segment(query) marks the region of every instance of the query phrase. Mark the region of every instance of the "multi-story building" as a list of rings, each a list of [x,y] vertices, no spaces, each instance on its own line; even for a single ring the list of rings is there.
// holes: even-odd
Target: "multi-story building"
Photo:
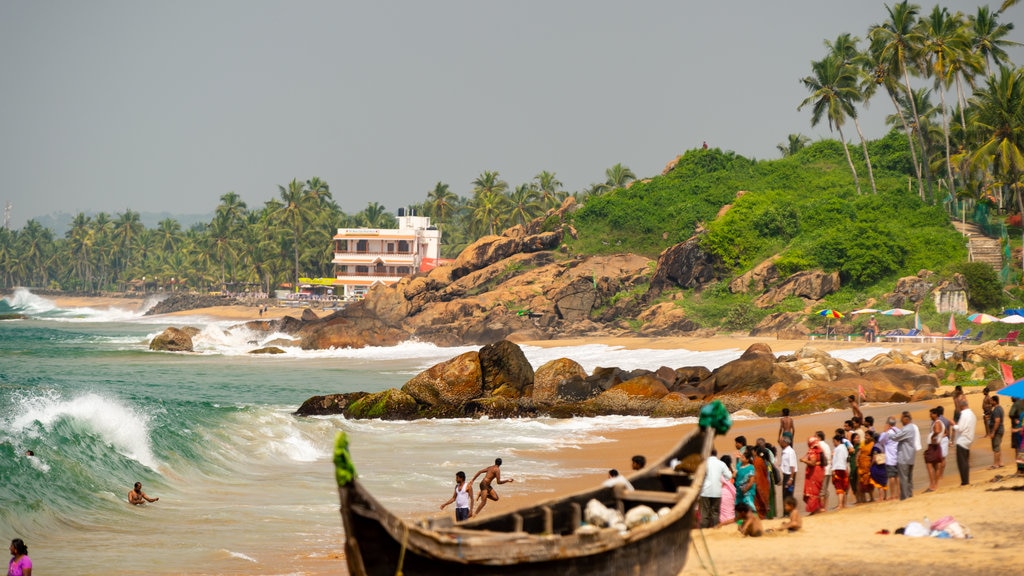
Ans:
[[[403,278],[419,271],[429,270],[438,265],[440,258],[440,231],[430,224],[430,217],[407,215],[402,207],[398,211],[398,229],[339,228],[333,238],[336,292],[348,299],[362,297],[371,286],[378,284],[391,285]]]

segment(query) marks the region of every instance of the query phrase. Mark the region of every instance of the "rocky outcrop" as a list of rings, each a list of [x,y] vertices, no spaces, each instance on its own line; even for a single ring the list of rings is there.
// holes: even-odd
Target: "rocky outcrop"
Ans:
[[[700,246],[701,235],[695,235],[686,241],[668,248],[660,254],[655,271],[650,283],[650,290],[653,297],[667,289],[674,288],[700,288],[720,278],[722,265],[718,258],[702,250]]]
[[[412,378],[401,388],[372,394],[319,396],[308,399],[296,413],[301,414],[339,413],[351,418],[407,419],[431,417],[520,417],[542,415],[557,417],[608,415],[693,416],[711,399],[720,399],[732,410],[746,409],[758,414],[776,414],[786,405],[796,414],[843,406],[851,390],[863,389],[869,402],[904,402],[933,398],[939,382],[918,357],[894,352],[856,363],[841,361],[810,345],[789,356],[776,358],[767,344],[753,344],[737,359],[711,371],[703,367],[660,367],[654,370],[624,371],[618,368],[598,368],[589,376],[577,362],[566,358],[552,360],[532,371],[518,346],[506,340],[437,364]]]
[[[192,333],[188,330],[180,328],[169,327],[160,334],[153,338],[150,343],[149,348],[156,351],[183,352],[193,352],[193,346]]]
[[[839,290],[840,286],[839,272],[826,273],[820,270],[809,270],[795,273],[785,279],[777,286],[769,290],[754,300],[754,304],[761,308],[768,308],[778,304],[788,297],[793,296],[810,300],[819,300],[830,294]]]
[[[226,296],[213,296],[189,293],[174,293],[163,299],[147,310],[144,315],[148,316],[183,311],[192,310],[200,308],[235,305],[238,302],[233,298]]]

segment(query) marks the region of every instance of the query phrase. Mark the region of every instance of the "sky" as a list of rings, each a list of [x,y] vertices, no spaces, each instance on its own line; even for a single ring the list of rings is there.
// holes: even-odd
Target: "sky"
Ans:
[[[346,213],[356,213],[375,201],[390,211],[422,201],[439,181],[461,196],[471,196],[472,180],[485,171],[495,171],[514,188],[547,169],[571,192],[604,180],[606,168],[621,162],[642,178],[660,173],[667,161],[703,143],[759,160],[779,157],[776,146],[792,133],[829,137],[826,123],[812,129],[809,109],[796,110],[808,93],[799,81],[825,53],[824,41],[847,31],[863,38],[869,27],[886,19],[885,3],[872,0],[701,1],[655,0],[625,3],[604,0],[430,1],[295,1],[229,0],[162,2],[147,0],[0,0],[0,213],[10,203],[8,226],[20,229],[28,219],[58,213],[125,212],[212,213],[224,193],[235,192],[254,210],[280,194],[279,186],[316,177],[328,181],[334,199]],[[877,97],[860,118],[867,138],[880,138],[891,104]],[[1024,42],[1024,6],[1014,6],[1000,20],[1017,23],[1010,39]],[[973,15],[979,3],[954,0],[941,5]],[[1015,49],[1012,60],[1022,65],[1024,53]]]

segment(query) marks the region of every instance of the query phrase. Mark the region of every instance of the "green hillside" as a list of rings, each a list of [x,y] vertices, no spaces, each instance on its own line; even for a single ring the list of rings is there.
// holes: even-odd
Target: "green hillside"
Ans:
[[[598,197],[590,197],[573,218],[580,237],[570,243],[574,253],[636,252],[654,258],[664,249],[687,239],[703,228],[702,248],[720,257],[727,273],[724,281],[697,294],[680,293],[673,296],[707,327],[725,323],[727,328],[746,329],[771,312],[803,310],[804,303],[796,299],[767,310],[756,310],[751,303],[755,295],[731,294],[726,288],[728,281],[777,253],[777,266],[784,277],[802,270],[820,269],[839,272],[843,288],[825,304],[847,311],[892,290],[895,279],[927,269],[947,275],[965,268],[967,252],[963,236],[952,227],[946,205],[923,200],[907,186],[910,163],[898,141],[904,136],[894,133],[869,145],[878,192],[857,194],[840,144],[835,141],[819,141],[784,159],[757,161],[716,149],[690,150],[666,173]],[[994,271],[977,282],[995,281]],[[725,204],[733,205],[723,215],[717,216]]]

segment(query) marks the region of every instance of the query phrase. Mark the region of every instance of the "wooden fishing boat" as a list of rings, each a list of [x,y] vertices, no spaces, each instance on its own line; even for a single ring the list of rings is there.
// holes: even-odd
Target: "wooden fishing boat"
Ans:
[[[629,477],[633,491],[601,486],[569,496],[499,514],[474,518],[456,525],[449,516],[417,521],[403,520],[387,510],[359,483],[347,451],[347,439],[340,433],[335,452],[348,569],[352,576],[419,576],[496,575],[619,576],[623,575],[676,576],[686,563],[691,529],[695,526],[695,508],[715,433],[714,428],[698,426],[662,459]],[[591,499],[623,512],[644,504],[659,513],[656,518],[625,531],[614,527],[599,528],[584,523],[584,511]]]

